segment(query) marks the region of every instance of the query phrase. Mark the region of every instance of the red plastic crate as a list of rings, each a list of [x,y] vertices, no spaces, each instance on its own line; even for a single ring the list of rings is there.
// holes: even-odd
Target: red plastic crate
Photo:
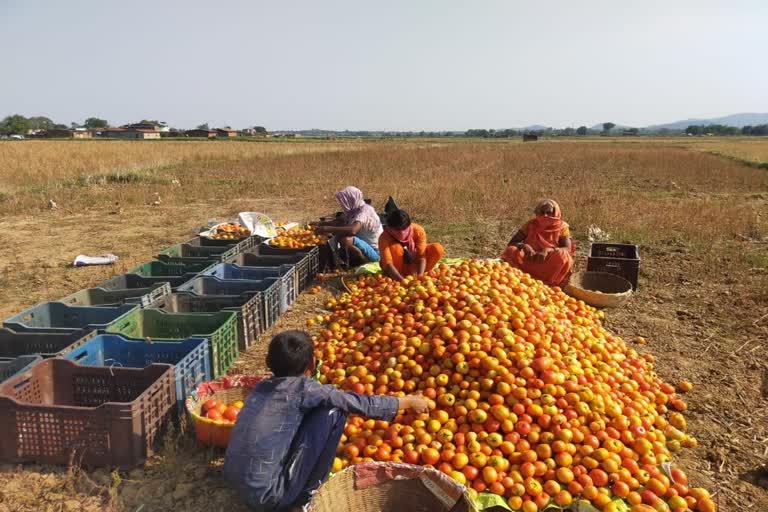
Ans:
[[[173,365],[153,364],[142,369],[111,367],[81,366],[71,361],[56,358],[43,361],[6,381],[0,387],[0,459],[9,462],[33,462],[49,464],[81,463],[87,466],[107,466],[127,468],[140,464],[152,453],[160,430],[170,416],[176,404],[176,396]]]

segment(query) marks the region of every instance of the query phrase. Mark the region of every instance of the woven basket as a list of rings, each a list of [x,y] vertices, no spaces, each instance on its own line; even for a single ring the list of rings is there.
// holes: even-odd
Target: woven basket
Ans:
[[[570,295],[595,307],[616,307],[625,301],[632,293],[632,286],[630,282],[620,276],[604,272],[596,272],[588,271],[573,274],[565,290]]]
[[[257,383],[267,377],[257,376],[228,376],[213,381],[200,384],[194,393],[186,399],[185,405],[194,425],[197,440],[202,444],[224,448],[228,445],[234,424],[206,418],[202,413],[202,406],[206,400],[213,398],[226,404],[239,400],[245,401],[246,397]]]
[[[466,512],[472,510],[467,499],[463,499],[451,507],[447,506],[432,493],[419,478],[387,480],[363,489],[357,489],[355,485],[355,467],[352,466],[336,474],[319,488],[309,505],[309,512]]]

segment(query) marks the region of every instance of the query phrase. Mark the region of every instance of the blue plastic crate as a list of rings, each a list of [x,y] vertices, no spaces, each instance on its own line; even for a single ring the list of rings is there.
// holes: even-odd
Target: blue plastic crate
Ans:
[[[0,358],[0,382],[12,377],[17,374],[25,371],[34,364],[43,359],[38,355],[24,355],[13,358]]]
[[[60,302],[45,302],[37,305],[9,318],[4,321],[4,326],[18,332],[63,333],[81,331],[85,333],[97,329],[104,329],[109,325],[139,307],[135,304],[129,304],[113,307],[100,307],[70,306]]]
[[[257,281],[269,278],[280,277],[282,291],[280,296],[281,304],[281,313],[288,309],[286,308],[295,301],[298,295],[299,287],[299,276],[294,265],[289,264],[285,264],[274,267],[251,267],[228,263],[220,263],[209,268],[200,273],[203,275],[208,275],[225,280],[252,280]]]
[[[62,356],[66,359],[70,359],[82,365],[95,366],[142,368],[154,363],[173,364],[176,389],[177,406],[181,415],[183,412],[184,399],[201,383],[212,379],[211,366],[207,339],[203,338],[191,337],[179,342],[157,342],[147,343],[135,340],[130,340],[121,335],[103,334],[96,337]]]
[[[189,292],[196,295],[239,295],[261,293],[264,311],[263,320],[264,318],[263,331],[275,324],[281,313],[281,296],[282,288],[279,278],[270,278],[259,281],[243,280],[224,280],[210,276],[199,276],[177,289],[181,292]]]

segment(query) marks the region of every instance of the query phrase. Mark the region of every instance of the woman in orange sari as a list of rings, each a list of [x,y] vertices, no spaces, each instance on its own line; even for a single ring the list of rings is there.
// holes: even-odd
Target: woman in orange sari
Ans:
[[[380,253],[380,265],[384,275],[398,281],[402,281],[404,277],[412,275],[420,276],[432,269],[444,255],[444,249],[440,243],[427,244],[427,238],[424,229],[417,224],[411,222],[409,215],[403,210],[398,209],[391,212],[387,218],[387,224],[379,238],[378,245]]]
[[[567,282],[572,270],[574,249],[569,230],[569,226],[561,218],[561,208],[555,200],[545,199],[540,202],[534,210],[535,218],[523,225],[510,241],[501,258],[510,264],[551,286],[559,286]]]

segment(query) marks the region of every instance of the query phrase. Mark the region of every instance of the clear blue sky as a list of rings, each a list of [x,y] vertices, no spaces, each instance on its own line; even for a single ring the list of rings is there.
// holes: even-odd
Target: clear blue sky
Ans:
[[[241,127],[261,124],[272,130],[308,128],[418,130],[519,127],[536,123],[558,127],[609,121],[634,126],[743,112],[768,112],[768,0],[522,1],[511,0],[263,1],[133,0],[124,2],[65,0],[0,0],[0,114],[46,115],[64,124],[96,115],[116,124],[153,117],[182,128],[204,123]]]

